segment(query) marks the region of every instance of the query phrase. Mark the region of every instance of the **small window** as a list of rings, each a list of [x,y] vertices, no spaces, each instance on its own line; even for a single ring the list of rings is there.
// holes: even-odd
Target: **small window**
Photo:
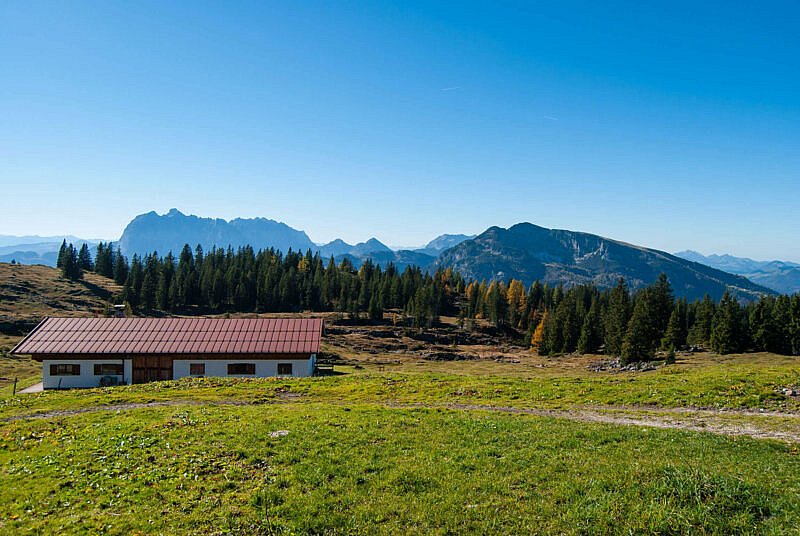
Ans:
[[[50,364],[50,376],[71,376],[80,375],[80,364]]]
[[[227,371],[228,375],[255,375],[255,363],[231,363],[227,365]]]
[[[290,363],[278,363],[277,367],[277,371],[278,375],[288,375],[288,376],[292,375],[292,364]]]
[[[205,375],[205,363],[190,363],[190,375],[195,376],[201,376]]]
[[[94,364],[94,376],[112,376],[116,375],[120,376],[124,374],[124,368],[123,364],[106,363]]]

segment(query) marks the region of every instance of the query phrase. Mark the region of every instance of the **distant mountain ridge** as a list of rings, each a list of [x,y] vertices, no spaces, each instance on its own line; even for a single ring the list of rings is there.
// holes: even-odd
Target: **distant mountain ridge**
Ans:
[[[163,255],[170,251],[176,254],[188,243],[192,248],[199,244],[207,250],[214,246],[224,248],[230,247],[252,246],[255,250],[273,248],[285,252],[289,250],[318,252],[325,258],[334,257],[338,262],[347,257],[357,267],[368,258],[383,265],[393,262],[400,270],[411,264],[428,267],[436,256],[408,251],[394,251],[375,238],[356,244],[349,244],[339,238],[321,246],[314,243],[304,231],[296,230],[284,223],[264,218],[243,219],[239,218],[228,221],[217,218],[206,218],[185,214],[174,208],[163,215],[151,212],[137,216],[127,225],[119,241],[122,252],[129,257],[134,254],[143,255],[156,251]]]
[[[640,288],[653,282],[661,272],[666,273],[677,295],[691,299],[701,298],[707,293],[718,300],[727,288],[743,299],[752,299],[759,295],[773,293],[770,289],[756,284],[741,276],[731,274],[660,251],[633,245],[587,233],[543,228],[529,223],[520,223],[507,229],[492,227],[475,238],[465,241],[446,251],[436,261],[434,267],[453,267],[469,278],[480,280],[519,279],[528,284],[536,280],[556,284],[562,283],[568,286],[591,283],[601,287],[612,287],[621,276],[634,288]]]
[[[13,261],[22,264],[38,264],[50,266],[55,266],[62,241],[63,239],[79,248],[85,243],[92,249],[96,246],[99,241],[95,240],[87,240],[72,236],[67,236],[63,237],[19,237],[22,238],[43,238],[50,241],[27,243],[18,242],[10,245],[0,246],[0,262],[9,262]],[[5,236],[7,239],[12,237]]]
[[[708,259],[693,252],[682,252],[705,262],[697,262],[664,252],[633,245],[587,233],[548,229],[528,223],[517,224],[507,229],[492,227],[479,235],[445,234],[430,241],[425,247],[413,250],[393,250],[375,238],[356,244],[337,239],[325,244],[315,244],[305,232],[266,218],[224,220],[184,214],[175,208],[162,215],[152,212],[137,216],[127,225],[118,243],[125,255],[172,252],[177,255],[186,243],[193,248],[199,244],[205,249],[250,246],[256,250],[272,248],[282,251],[312,251],[338,262],[347,259],[357,267],[368,259],[383,266],[391,262],[401,270],[414,264],[425,270],[451,266],[470,278],[480,280],[520,279],[527,284],[535,280],[568,286],[586,283],[607,287],[614,285],[619,277],[625,278],[633,289],[652,283],[662,271],[668,275],[677,295],[692,299],[702,297],[706,292],[718,300],[727,288],[746,300],[772,291],[777,285],[752,281],[708,265]],[[60,242],[30,248],[30,254],[18,254],[17,261],[26,263],[37,259],[45,264],[54,264]],[[718,262],[728,262],[731,270],[750,269],[755,261],[718,255]],[[779,276],[800,271],[799,266],[779,262],[770,274]],[[4,248],[0,247],[0,260],[12,260],[3,258]],[[758,264],[757,268],[766,269],[764,265]]]
[[[792,294],[800,291],[800,264],[786,261],[757,261],[752,259],[732,256],[727,254],[721,255],[713,254],[706,256],[693,250],[688,250],[675,253],[676,256],[735,274],[741,275],[756,283],[781,293]]]
[[[430,241],[427,245],[414,251],[428,255],[437,256],[444,251],[461,243],[467,240],[473,239],[477,235],[451,234],[443,234]]]
[[[207,218],[184,214],[173,208],[167,214],[159,215],[153,211],[136,217],[126,226],[119,241],[119,245],[123,253],[129,256],[136,254],[141,255],[155,251],[165,255],[169,250],[177,254],[187,242],[194,248],[198,243],[207,249],[213,246],[226,248],[230,245],[235,248],[249,245],[257,250],[271,247],[284,251],[290,249],[303,251],[317,247],[304,232],[292,228],[284,223],[264,218],[243,219],[239,218],[228,221],[223,219]]]

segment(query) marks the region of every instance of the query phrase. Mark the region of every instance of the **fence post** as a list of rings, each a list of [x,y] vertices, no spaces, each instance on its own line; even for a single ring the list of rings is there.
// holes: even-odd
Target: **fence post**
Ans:
[[[14,396],[16,395],[16,391],[18,378],[15,377],[14,379],[13,390],[12,396]]]

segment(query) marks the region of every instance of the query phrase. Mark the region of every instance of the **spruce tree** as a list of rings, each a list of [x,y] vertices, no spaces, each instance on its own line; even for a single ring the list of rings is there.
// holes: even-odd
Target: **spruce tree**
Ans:
[[[617,285],[611,292],[609,299],[609,304],[604,319],[604,330],[605,354],[617,356],[621,355],[623,342],[626,333],[629,320],[630,300],[627,284],[623,278],[619,278]]]
[[[708,348],[710,344],[712,325],[716,310],[716,306],[707,293],[701,302],[695,302],[695,320],[689,330],[687,341],[690,345],[704,348]]]
[[[800,293],[791,296],[789,333],[788,334],[792,355],[800,355]]]
[[[666,350],[680,348],[684,345],[686,338],[684,331],[684,320],[681,308],[676,306],[671,313],[664,336],[661,341],[661,349]]]
[[[81,279],[83,275],[83,271],[80,265],[77,252],[73,245],[69,244],[66,248],[62,256],[61,263],[61,275],[66,278],[72,280],[77,280]]]
[[[711,332],[710,341],[711,349],[715,352],[721,354],[728,354],[742,351],[745,339],[743,315],[739,304],[730,292],[726,290],[714,316]]]
[[[652,294],[649,288],[639,293],[635,301],[633,312],[626,331],[625,338],[622,345],[621,363],[626,364],[634,362],[652,360],[655,356],[655,348],[659,341],[657,337],[658,329],[655,323],[657,318],[654,312]]]
[[[588,312],[584,318],[578,343],[578,352],[582,354],[592,354],[597,352],[602,343],[598,301],[594,300]]]
[[[78,263],[82,271],[92,271],[94,267],[91,255],[87,244],[84,242],[79,251],[78,256]]]
[[[113,270],[114,270],[113,275],[115,282],[119,285],[124,285],[128,278],[129,272],[129,268],[127,260],[122,254],[118,246],[114,257]]]
[[[64,239],[61,244],[57,258],[56,265],[57,268],[63,268],[64,258],[67,250],[67,246],[66,239]]]

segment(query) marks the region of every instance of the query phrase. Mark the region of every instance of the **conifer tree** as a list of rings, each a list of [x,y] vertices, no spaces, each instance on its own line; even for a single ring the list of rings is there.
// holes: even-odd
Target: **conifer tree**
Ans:
[[[56,267],[59,268],[63,268],[64,258],[65,254],[67,250],[67,246],[66,239],[64,239],[61,244],[57,258]]]
[[[73,245],[70,243],[66,248],[62,256],[61,263],[61,275],[66,278],[72,280],[77,280],[81,279],[83,275],[83,271],[80,265],[77,252]]]
[[[608,308],[605,315],[604,330],[605,353],[609,355],[613,355],[617,356],[621,355],[623,342],[625,337],[629,320],[630,298],[627,285],[624,279],[620,278],[615,288],[611,291]]]
[[[716,306],[707,293],[701,302],[695,303],[695,319],[693,324],[689,330],[687,340],[690,345],[706,348],[710,347],[710,342],[712,326],[716,310]]]
[[[627,328],[621,354],[621,363],[625,364],[640,361],[649,361],[655,357],[655,350],[660,342],[658,320],[659,322],[659,313],[658,308],[660,298],[652,286],[640,291],[636,297],[633,312]]]
[[[661,341],[661,349],[666,350],[680,348],[685,345],[686,335],[684,331],[685,321],[684,316],[685,312],[681,306],[676,306],[671,313],[664,336]]]
[[[594,300],[588,312],[584,318],[578,343],[578,352],[582,354],[592,354],[597,353],[602,343],[602,338],[598,300]]]
[[[78,264],[83,271],[92,271],[94,267],[91,255],[89,251],[88,245],[84,242],[79,251],[78,256]]]
[[[710,341],[711,349],[715,352],[721,354],[728,354],[742,351],[745,340],[744,324],[741,308],[739,304],[730,292],[726,290],[714,316],[712,325]]]
[[[791,348],[792,355],[800,355],[800,293],[791,296],[790,315],[790,321],[788,333],[789,339],[789,345]]]
[[[114,258],[113,268],[114,272],[113,275],[115,282],[119,285],[124,285],[128,278],[129,272],[129,268],[127,260],[122,254],[118,246]]]

